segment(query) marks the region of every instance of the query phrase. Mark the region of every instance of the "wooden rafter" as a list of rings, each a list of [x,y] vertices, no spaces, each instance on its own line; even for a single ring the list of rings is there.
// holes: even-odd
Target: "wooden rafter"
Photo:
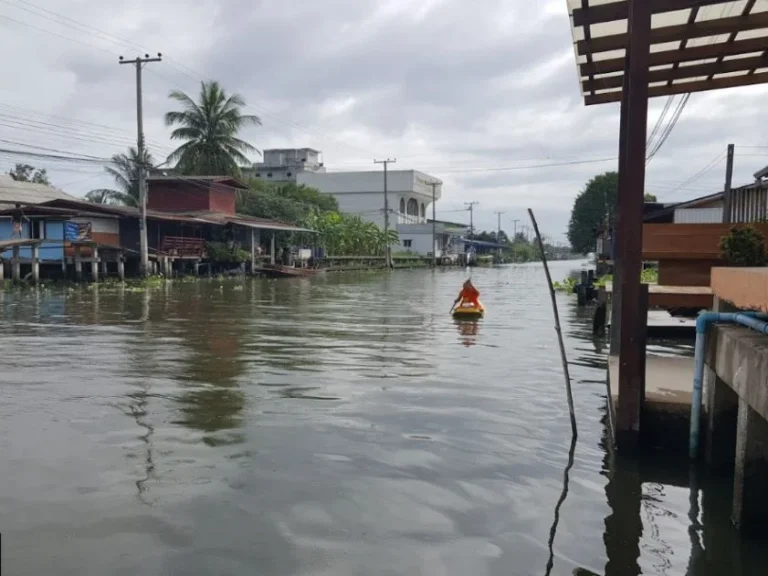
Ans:
[[[768,48],[768,38],[762,37],[743,40],[738,40],[730,44],[712,44],[681,49],[666,50],[650,53],[650,63],[651,67],[664,65],[716,58],[720,56],[734,56],[762,52]],[[591,64],[585,63],[580,65],[579,70],[582,77],[623,71],[625,66],[625,57],[595,61]]]
[[[658,70],[649,71],[649,83],[664,82],[671,82],[685,78],[708,77],[711,81],[714,76],[729,73],[741,72],[748,73],[755,69],[768,67],[768,57],[762,56],[756,56],[709,63]],[[614,75],[607,77],[599,78],[592,81],[592,86],[598,90],[602,89],[621,88],[623,81],[623,75]],[[591,91],[589,79],[582,82],[585,91]]]
[[[573,26],[583,26],[627,19],[628,15],[628,2],[624,1],[574,9],[572,14]],[[650,0],[652,13],[656,14],[683,10],[692,8],[725,3],[725,0]]]
[[[744,74],[736,76],[721,77],[708,80],[694,81],[661,86],[649,87],[648,92],[649,97],[667,96],[685,93],[696,92],[758,84],[768,83],[768,72],[749,74]],[[614,91],[585,96],[585,105],[591,105],[602,104],[621,101],[622,95],[621,89]]]
[[[657,28],[651,30],[651,44],[657,44],[677,42],[687,39],[729,34],[764,28],[768,28],[768,11],[745,16],[741,15],[731,17],[700,21],[692,24],[685,24],[668,26]],[[627,34],[623,33],[593,38],[589,41],[583,40],[576,42],[579,55],[593,54],[624,49],[627,44]]]

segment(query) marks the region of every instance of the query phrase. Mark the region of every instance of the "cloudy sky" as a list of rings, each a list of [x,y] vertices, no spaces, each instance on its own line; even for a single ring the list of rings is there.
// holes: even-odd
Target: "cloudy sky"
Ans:
[[[163,159],[173,147],[161,117],[172,105],[166,96],[174,87],[195,94],[201,80],[214,79],[245,97],[249,112],[261,116],[264,126],[248,130],[243,136],[259,148],[309,146],[322,150],[328,169],[370,170],[373,158],[397,157],[397,168],[416,168],[444,180],[443,200],[438,203],[438,218],[468,221],[463,202],[475,201],[478,228],[496,228],[496,211],[504,211],[502,227],[511,230],[511,219],[526,220],[525,208],[534,207],[544,233],[562,240],[574,197],[592,175],[615,168],[618,143],[618,104],[586,108],[580,97],[565,0],[278,0],[136,0],[126,3],[91,0],[0,0],[0,129],[0,170],[7,171],[16,160],[47,168],[55,185],[77,195],[109,184],[102,165],[11,155],[6,150],[74,153],[104,158],[124,150],[136,140],[134,69],[118,65],[118,56],[163,52],[164,62],[149,65],[144,76],[145,133],[155,159]],[[761,136],[767,115],[764,103],[768,89],[758,86],[692,96],[669,138],[649,166],[647,189],[664,201],[676,201],[722,189],[726,143],[736,143],[735,182],[748,182],[753,172],[768,163],[768,138]],[[653,100],[649,120],[649,133],[667,100]]]

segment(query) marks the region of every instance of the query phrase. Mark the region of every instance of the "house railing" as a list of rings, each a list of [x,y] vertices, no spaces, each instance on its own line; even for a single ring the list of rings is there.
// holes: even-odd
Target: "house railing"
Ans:
[[[204,258],[207,256],[206,249],[206,242],[201,238],[196,238],[173,236],[164,236],[161,246],[161,252],[174,257],[187,258]]]

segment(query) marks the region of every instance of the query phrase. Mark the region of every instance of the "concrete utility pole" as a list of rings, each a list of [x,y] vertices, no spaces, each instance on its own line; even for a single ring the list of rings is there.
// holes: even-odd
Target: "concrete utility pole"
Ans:
[[[521,220],[519,219],[514,219],[510,221],[513,225],[513,240],[512,238],[514,254],[515,262],[517,259],[517,252],[518,254],[516,239],[517,223]]]
[[[734,154],[734,144],[729,144],[727,148],[727,156],[726,173],[724,190],[723,223],[731,223],[732,192],[732,178]]]
[[[140,218],[140,253],[141,257],[140,266],[141,276],[146,277],[149,270],[146,210],[147,200],[145,174],[144,166],[142,164],[144,157],[144,143],[142,97],[142,68],[145,63],[159,62],[163,59],[161,53],[157,53],[157,57],[151,57],[147,54],[138,57],[132,60],[126,60],[120,55],[118,63],[134,65],[136,69],[137,116],[137,153],[139,161],[137,169],[139,192]]]
[[[436,188],[439,183],[433,182],[431,183],[432,191],[432,246],[433,250],[432,251],[433,255],[432,260],[432,266],[436,267],[437,262],[436,245]]]
[[[388,163],[396,163],[396,159],[387,159],[385,160],[374,160],[374,164],[383,164],[384,172],[384,224],[385,236],[388,232],[389,228],[389,216],[388,193],[388,182],[387,178],[388,174]],[[391,251],[391,246],[387,243],[385,251],[386,264],[390,269],[392,266]]]
[[[480,203],[476,201],[472,201],[474,202],[465,202],[465,206],[467,206],[470,213],[470,238],[472,239],[474,236],[473,213],[473,209],[475,204],[476,205]]]
[[[497,211],[495,213],[497,216],[497,231],[496,240],[497,244],[501,244],[500,231],[501,233],[501,216],[506,213],[505,212]],[[500,257],[502,254],[502,248],[498,248],[499,254]]]

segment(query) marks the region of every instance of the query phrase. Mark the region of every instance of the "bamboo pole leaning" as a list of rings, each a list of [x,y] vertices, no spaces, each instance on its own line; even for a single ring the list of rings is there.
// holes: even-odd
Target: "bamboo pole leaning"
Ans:
[[[565,382],[573,438],[578,437],[574,408],[572,391],[567,359],[563,339],[556,299],[555,291],[549,270],[543,243],[533,211],[529,207],[528,212],[534,229],[542,260],[550,293],[555,321],[555,329],[558,339]]]

